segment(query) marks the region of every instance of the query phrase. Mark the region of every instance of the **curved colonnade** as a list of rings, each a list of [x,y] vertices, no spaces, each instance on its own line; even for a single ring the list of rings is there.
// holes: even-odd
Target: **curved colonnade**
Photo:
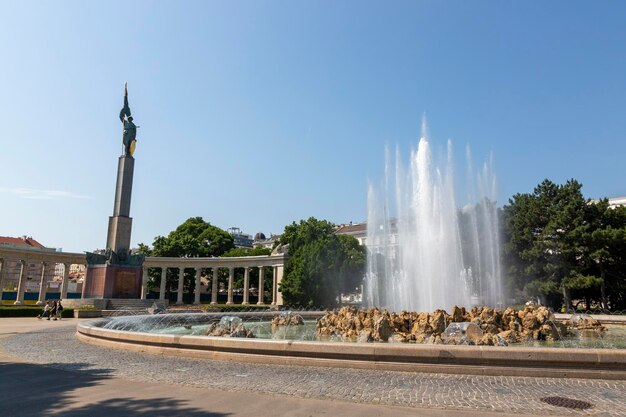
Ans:
[[[143,274],[141,298],[145,300],[147,296],[148,268],[161,268],[161,276],[159,294],[159,299],[164,300],[166,296],[166,277],[168,269],[178,269],[178,287],[176,304],[183,304],[184,269],[195,269],[195,281],[194,304],[200,304],[200,292],[202,272],[205,271],[207,278],[211,276],[211,304],[217,304],[218,288],[218,273],[221,268],[229,270],[226,305],[233,304],[235,268],[242,268],[244,272],[243,305],[249,305],[250,287],[250,272],[252,268],[258,268],[259,274],[258,282],[259,296],[264,285],[264,276],[267,269],[272,269],[272,298],[271,305],[282,305],[282,297],[277,288],[282,280],[287,255],[278,255],[264,256],[209,258],[205,257],[191,258],[163,257],[149,257],[145,259],[143,267]],[[260,295],[257,305],[264,305],[263,299]]]
[[[9,263],[13,261],[19,262],[20,268],[17,290],[16,300],[14,304],[19,305],[24,304],[24,296],[27,278],[27,265],[32,262],[41,264],[41,271],[39,285],[39,297],[36,305],[44,305],[46,283],[45,279],[48,274],[49,268],[53,268],[57,264],[63,264],[64,268],[63,279],[61,285],[60,298],[67,298],[70,265],[86,265],[86,259],[84,254],[65,252],[60,252],[52,250],[4,248],[0,246],[0,289],[4,288]]]
[[[233,304],[234,284],[235,269],[242,268],[244,272],[243,305],[249,304],[250,292],[250,272],[254,267],[259,270],[258,289],[264,288],[265,271],[272,270],[272,292],[271,305],[282,305],[282,297],[277,288],[282,280],[287,255],[278,255],[222,258],[218,257],[197,258],[151,257],[146,258],[143,267],[143,276],[141,294],[141,299],[147,299],[148,268],[161,268],[161,282],[159,290],[159,299],[164,300],[166,296],[166,275],[168,269],[178,269],[179,273],[177,299],[176,304],[183,304],[184,269],[195,269],[195,288],[199,290],[202,273],[204,270],[211,283],[211,304],[217,304],[218,288],[218,273],[220,269],[227,269],[229,273],[227,296],[227,304]],[[61,252],[53,250],[31,249],[0,247],[0,292],[6,283],[8,264],[15,262],[19,267],[19,277],[17,281],[17,291],[15,305],[23,305],[27,279],[27,265],[34,263],[41,265],[41,273],[37,278],[39,282],[39,294],[37,305],[43,305],[45,298],[47,285],[46,278],[49,274],[50,268],[54,269],[56,264],[64,264],[64,269],[60,292],[60,298],[67,299],[70,265],[83,265],[87,267],[86,257],[84,253]],[[194,296],[194,304],[200,304],[200,291],[196,290]],[[81,298],[85,298],[85,288],[88,286],[84,285]],[[264,300],[260,296],[257,304],[262,305]],[[210,275],[207,270],[212,270]]]

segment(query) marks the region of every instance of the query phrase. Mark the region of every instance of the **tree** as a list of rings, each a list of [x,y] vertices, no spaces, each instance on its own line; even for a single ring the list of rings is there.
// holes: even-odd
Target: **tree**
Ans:
[[[624,306],[626,287],[624,283],[626,260],[626,208],[610,209],[607,201],[592,202],[584,198],[581,191],[582,185],[573,179],[561,186],[544,179],[531,194],[516,194],[503,209],[503,219],[505,239],[504,250],[505,261],[513,286],[531,296],[541,296],[546,303],[556,308],[560,302],[570,309],[572,299],[581,299],[588,308],[593,300],[599,301],[605,308],[610,307]]]
[[[516,194],[504,208],[505,233],[509,236],[505,245],[505,252],[512,266],[509,273],[519,286],[523,286],[530,295],[542,296],[547,303],[555,307],[558,302],[560,289],[564,304],[569,307],[571,285],[575,285],[571,280],[578,272],[580,249],[577,244],[577,238],[585,224],[584,214],[587,202],[583,197],[581,191],[582,185],[574,180],[570,180],[564,185],[557,185],[547,179],[537,186],[532,194]]]
[[[225,231],[204,221],[201,217],[191,217],[166,236],[157,236],[154,240],[152,250],[142,242],[139,246],[140,253],[162,257],[200,257],[219,256],[234,248],[233,237]],[[185,291],[193,292],[195,288],[195,271],[189,267],[185,272],[184,287]],[[159,288],[161,279],[160,271],[155,269],[149,272],[149,285],[151,289]],[[166,289],[177,288],[178,273],[170,268],[167,273]]]
[[[599,289],[599,299],[604,309],[626,309],[626,207],[610,208],[606,199],[605,199],[588,206],[590,226],[582,236],[584,252],[584,273],[595,279],[596,285]]]
[[[286,265],[285,272],[280,288],[286,304],[305,306],[333,306],[337,304],[340,293],[353,291],[361,284],[366,265],[366,252],[356,239],[350,236],[338,236],[334,234],[335,226],[329,222],[311,217],[307,220],[301,220],[299,224],[293,223],[285,227],[279,243],[289,246],[290,258]]]

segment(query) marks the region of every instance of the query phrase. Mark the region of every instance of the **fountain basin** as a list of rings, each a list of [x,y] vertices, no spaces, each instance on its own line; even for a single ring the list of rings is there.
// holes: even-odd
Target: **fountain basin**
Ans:
[[[626,380],[626,350],[616,349],[596,349],[525,347],[468,346],[337,342],[229,338],[202,336],[163,334],[109,329],[101,327],[107,320],[101,319],[82,323],[77,326],[77,336],[81,341],[110,348],[187,357],[284,365],[340,367],[417,372],[452,373],[479,375],[495,375],[613,379]],[[177,320],[176,314],[158,316],[162,320]],[[150,320],[152,316],[136,316],[138,320]]]

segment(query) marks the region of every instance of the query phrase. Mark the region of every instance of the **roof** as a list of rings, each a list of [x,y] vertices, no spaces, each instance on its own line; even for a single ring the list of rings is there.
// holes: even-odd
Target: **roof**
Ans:
[[[20,237],[10,237],[0,236],[0,245],[8,245],[20,247],[42,248],[46,248],[42,244],[35,240],[31,237],[24,236]]]
[[[367,229],[367,224],[365,223],[362,223],[358,224],[353,224],[339,225],[337,229],[335,231],[336,234],[347,234],[352,233],[365,232]]]

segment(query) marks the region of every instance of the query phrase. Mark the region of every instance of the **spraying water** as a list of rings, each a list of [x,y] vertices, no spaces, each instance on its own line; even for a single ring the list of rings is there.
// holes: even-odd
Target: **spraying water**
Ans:
[[[498,216],[495,203],[496,185],[492,157],[478,175],[474,175],[469,147],[467,153],[468,205],[461,209],[456,205],[452,152],[452,142],[448,142],[446,160],[441,168],[433,160],[433,153],[424,122],[417,151],[412,151],[408,168],[403,167],[400,152],[396,151],[394,163],[388,150],[385,154],[385,170],[384,179],[380,187],[368,186],[368,269],[365,282],[364,301],[366,305],[386,307],[392,310],[431,311],[438,308],[449,309],[455,305],[470,306],[480,304],[496,306],[503,302],[500,264]]]

